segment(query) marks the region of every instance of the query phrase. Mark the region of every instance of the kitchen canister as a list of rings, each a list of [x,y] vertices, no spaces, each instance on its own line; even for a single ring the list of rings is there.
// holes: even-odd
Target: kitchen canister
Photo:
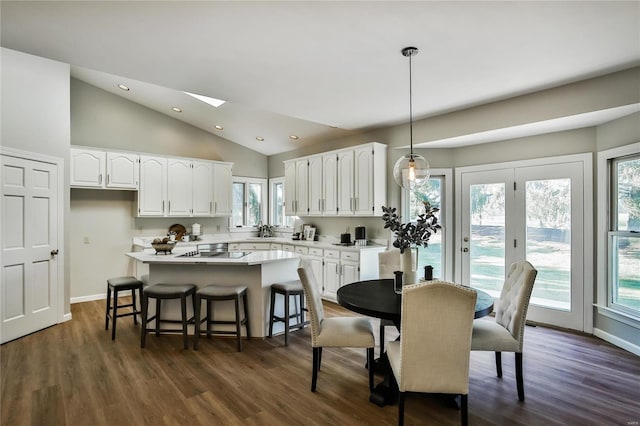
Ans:
[[[197,223],[194,223],[192,226],[192,230],[191,234],[195,236],[197,236],[201,235],[201,225]]]

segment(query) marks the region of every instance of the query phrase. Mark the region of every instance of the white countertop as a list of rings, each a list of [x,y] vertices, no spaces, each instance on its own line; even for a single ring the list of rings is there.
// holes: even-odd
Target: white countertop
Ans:
[[[300,255],[293,252],[287,252],[279,250],[270,250],[249,252],[246,256],[239,258],[201,257],[178,257],[187,250],[181,250],[176,247],[171,254],[160,254],[145,252],[138,252],[126,253],[127,256],[144,263],[151,264],[196,264],[219,265],[259,265],[269,263],[278,262],[290,259],[299,259]],[[185,244],[184,249],[188,248]]]
[[[387,247],[386,244],[381,244],[375,241],[370,241],[365,245],[348,245],[350,246],[337,245],[338,239],[324,239],[319,241],[293,240],[291,238],[279,237],[269,237],[265,238],[255,237],[235,237],[224,234],[218,236],[214,234],[212,235],[203,235],[200,240],[196,241],[183,242],[181,241],[177,242],[174,251],[178,249],[185,249],[183,250],[194,249],[198,244],[219,243],[240,243],[244,242],[253,243],[268,243],[289,244],[297,246],[301,246],[314,247],[326,249],[335,249],[351,251],[359,251],[372,249],[379,250]],[[152,249],[151,242],[155,237],[133,237],[133,246],[144,249]]]

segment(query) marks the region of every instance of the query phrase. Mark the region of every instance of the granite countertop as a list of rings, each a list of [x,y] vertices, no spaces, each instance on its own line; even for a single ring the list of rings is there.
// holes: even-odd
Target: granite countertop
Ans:
[[[300,254],[278,250],[269,250],[249,252],[245,256],[238,258],[206,257],[181,257],[179,256],[189,250],[186,246],[179,250],[177,246],[171,254],[154,253],[146,252],[137,252],[127,253],[126,255],[141,262],[151,264],[195,264],[218,265],[257,265],[282,261],[292,259],[300,259]]]

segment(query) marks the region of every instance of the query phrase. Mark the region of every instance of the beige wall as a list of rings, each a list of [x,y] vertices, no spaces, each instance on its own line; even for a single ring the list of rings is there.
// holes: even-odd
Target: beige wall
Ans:
[[[75,79],[71,79],[71,144],[76,145],[133,151],[234,162],[233,175],[238,176],[247,176],[264,178],[268,177],[266,156],[163,114],[117,96]]]
[[[67,236],[69,227],[69,208],[68,169],[70,130],[69,65],[1,47],[1,109],[0,140],[3,146],[63,159],[65,165],[60,172],[64,174],[64,195],[62,201],[64,208],[64,224],[63,235]],[[70,289],[68,278],[69,274],[69,241],[66,237],[58,249],[62,255],[65,280],[62,287],[65,295],[64,314],[70,313],[69,297]]]

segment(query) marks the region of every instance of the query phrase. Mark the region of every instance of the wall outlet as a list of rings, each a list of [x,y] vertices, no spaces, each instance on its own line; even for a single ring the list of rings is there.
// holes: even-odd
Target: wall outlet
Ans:
[[[90,237],[87,236],[83,237],[83,242],[84,244],[88,244],[90,243],[89,238]]]
[[[221,227],[220,225],[217,225],[216,228],[217,231],[220,231]]]

